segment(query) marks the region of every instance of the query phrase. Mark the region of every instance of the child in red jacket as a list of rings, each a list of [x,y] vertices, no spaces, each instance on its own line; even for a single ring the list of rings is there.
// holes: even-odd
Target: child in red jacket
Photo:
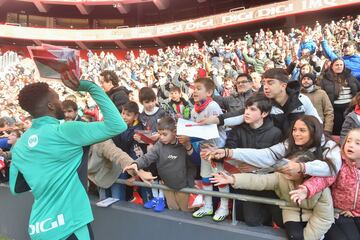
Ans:
[[[337,176],[327,177],[312,177],[307,181],[300,185],[298,189],[290,192],[292,200],[299,203],[306,198],[310,198],[332,184],[331,190],[334,204],[334,208],[340,209],[340,213],[336,217],[335,222],[325,236],[329,240],[337,240],[344,239],[349,240],[356,239],[360,239],[360,167],[360,128],[355,128],[349,132],[344,141],[342,148],[342,154],[343,164]]]

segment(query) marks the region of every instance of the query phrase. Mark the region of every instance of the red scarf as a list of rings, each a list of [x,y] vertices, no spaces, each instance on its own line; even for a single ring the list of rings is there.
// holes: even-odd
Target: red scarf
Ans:
[[[210,97],[206,97],[208,98],[206,100],[202,100],[201,103],[195,103],[194,108],[196,112],[197,113],[201,113],[209,104],[209,103],[213,101],[214,100]]]
[[[360,115],[360,107],[357,103],[355,106],[355,110],[354,110],[357,115]]]

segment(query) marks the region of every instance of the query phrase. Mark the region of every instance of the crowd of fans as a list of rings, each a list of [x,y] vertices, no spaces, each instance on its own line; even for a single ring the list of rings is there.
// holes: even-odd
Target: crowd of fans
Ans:
[[[127,130],[110,141],[90,147],[89,164],[89,179],[99,187],[100,198],[113,197],[142,204],[147,208],[160,212],[165,208],[192,211],[188,205],[188,195],[176,191],[182,188],[194,186],[194,179],[201,178],[203,190],[212,190],[214,182],[222,192],[235,192],[283,199],[293,203],[301,210],[283,210],[283,221],[279,220],[280,209],[259,204],[244,202],[239,205],[241,219],[249,225],[276,224],[284,226],[290,239],[320,239],[324,235],[329,239],[360,239],[360,201],[357,195],[358,180],[344,185],[344,181],[358,175],[360,164],[360,130],[351,130],[360,127],[360,58],[358,52],[360,37],[360,16],[348,17],[322,25],[317,21],[313,27],[307,26],[297,29],[291,29],[289,33],[261,29],[253,36],[247,34],[241,39],[226,42],[221,37],[210,42],[195,43],[183,48],[176,46],[159,49],[157,55],[151,55],[142,49],[136,57],[133,51],[127,52],[123,60],[119,60],[111,53],[95,54],[89,51],[87,60],[81,60],[82,79],[91,81],[100,85],[117,107],[128,126]],[[21,135],[31,124],[31,117],[26,115],[18,105],[17,96],[23,86],[40,80],[36,72],[34,63],[29,59],[23,59],[14,52],[8,52],[1,55],[0,94],[0,128],[3,139],[0,143],[2,149],[3,163],[0,177],[4,182],[8,177],[7,169],[11,161],[11,147]],[[65,121],[102,121],[101,111],[89,96],[67,89],[59,81],[52,81],[48,84],[58,92],[63,103]],[[176,121],[179,117],[205,123],[218,123],[220,138],[212,141],[200,142],[184,136],[176,136]],[[164,192],[149,188],[129,189],[115,182],[118,177],[125,179],[131,177],[121,170],[144,169],[159,177],[160,181],[174,190]],[[253,172],[273,165],[284,157],[290,161],[277,172],[260,176],[254,173],[229,175],[222,172],[222,163],[214,160],[232,158],[243,161],[239,169],[243,172]],[[194,218],[213,215],[213,203],[211,197],[205,196],[203,206],[193,213]],[[229,214],[228,199],[221,199],[213,217],[214,221],[223,221]],[[99,160],[113,162],[113,173],[101,179],[94,162]],[[129,155],[137,164],[127,159],[119,168],[113,155],[120,156]],[[334,223],[333,205],[343,211]],[[168,165],[169,155],[183,160],[176,164]],[[333,139],[329,135],[340,136],[341,149]],[[335,182],[330,192],[326,187]],[[348,231],[350,225],[358,227]],[[348,192],[351,197],[342,198]]]

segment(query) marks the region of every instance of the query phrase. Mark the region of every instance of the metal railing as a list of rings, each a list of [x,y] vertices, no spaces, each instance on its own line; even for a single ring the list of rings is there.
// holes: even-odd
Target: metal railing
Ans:
[[[246,201],[264,204],[274,205],[278,206],[282,209],[290,209],[299,210],[300,208],[294,206],[288,202],[283,200],[248,195],[242,194],[226,193],[214,191],[210,191],[193,188],[185,188],[178,190],[180,192],[197,194],[201,194],[215,197],[226,198],[234,200]],[[151,186],[143,182],[139,181],[135,181],[129,184],[127,180],[123,179],[117,179],[116,183],[127,185],[143,187],[153,188],[165,190],[169,190],[174,191],[174,190],[162,184],[151,183]],[[235,201],[233,201],[232,212],[232,225],[236,225],[238,221],[236,219],[236,208]],[[9,183],[0,183],[0,186],[9,188]],[[341,211],[340,209],[334,208],[335,213],[339,214]]]
[[[288,202],[283,200],[248,195],[231,193],[226,193],[214,191],[209,191],[200,189],[192,188],[185,188],[178,190],[179,192],[197,194],[201,194],[215,197],[226,198],[234,200],[246,201],[264,204],[275,205],[281,208],[289,208],[300,209],[295,207]],[[130,184],[136,186],[161,189],[164,190],[169,190],[174,191],[174,190],[162,184],[151,183],[151,186],[143,182],[135,181]],[[232,212],[232,224],[235,225],[237,224],[236,215],[236,208],[235,201],[233,201]],[[126,179],[119,179],[115,182],[122,184],[129,185]]]

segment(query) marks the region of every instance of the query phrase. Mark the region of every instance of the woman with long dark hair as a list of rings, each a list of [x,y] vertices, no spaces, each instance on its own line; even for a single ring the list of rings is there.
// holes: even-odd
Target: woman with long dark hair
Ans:
[[[319,84],[322,89],[327,93],[332,104],[334,108],[334,118],[333,135],[340,135],[341,128],[344,121],[344,113],[352,99],[360,89],[360,85],[356,78],[352,75],[350,70],[346,68],[343,59],[337,58],[331,62],[330,67],[319,80]]]
[[[290,200],[289,192],[305,181],[310,176],[329,176],[334,175],[340,169],[341,163],[340,149],[337,144],[323,135],[323,131],[320,123],[316,117],[305,115],[295,121],[292,126],[292,131],[286,141],[265,149],[252,149],[240,148],[231,150],[229,149],[219,149],[213,152],[204,153],[211,159],[213,158],[218,159],[228,156],[246,162],[253,161],[251,164],[263,167],[273,165],[279,159],[285,158],[288,162],[286,166],[278,169],[274,165],[276,172],[264,175],[260,174],[243,173],[230,175],[222,172],[213,174],[213,178],[210,179],[215,185],[230,184],[235,188],[260,191],[267,190],[273,190],[279,198],[286,201]],[[284,226],[289,239],[320,239],[329,229],[333,221],[333,207],[331,195],[329,189],[321,189],[324,191],[305,202],[300,204],[292,203],[292,206],[297,208],[288,208],[282,209],[282,213]]]
[[[291,132],[285,141],[264,149],[243,148],[231,149],[218,149],[214,151],[202,151],[201,154],[208,159],[215,159],[232,158],[260,168],[270,167],[282,159],[290,156],[294,153],[300,151],[309,151],[314,154],[316,160],[302,164],[296,163],[291,161],[279,169],[282,173],[293,173],[302,172],[308,175],[315,176],[330,176],[335,175],[341,167],[341,162],[340,147],[332,140],[324,135],[322,126],[317,118],[309,115],[305,115],[300,117],[293,123]]]

